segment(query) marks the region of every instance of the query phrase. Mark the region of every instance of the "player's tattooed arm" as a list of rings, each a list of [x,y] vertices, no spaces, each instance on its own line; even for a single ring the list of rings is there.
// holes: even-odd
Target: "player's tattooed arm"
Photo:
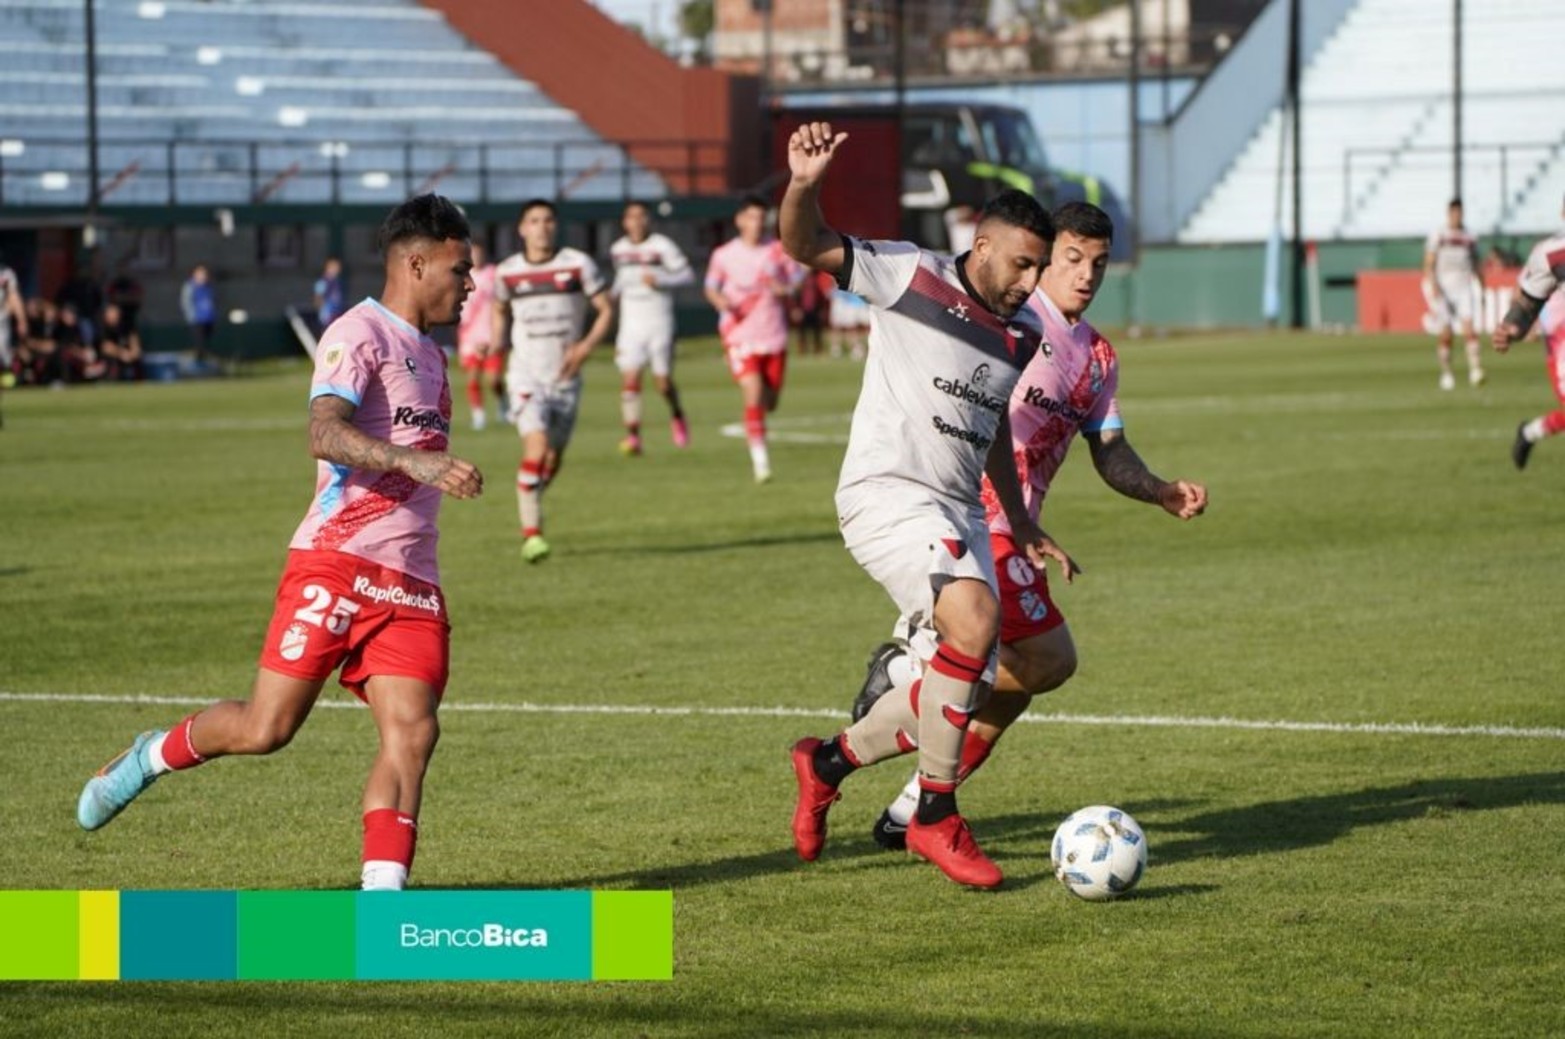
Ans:
[[[1207,492],[1203,485],[1186,481],[1164,481],[1151,472],[1129,443],[1121,429],[1107,429],[1094,433],[1085,434],[1094,465],[1104,482],[1120,493],[1137,500],[1157,505],[1178,518],[1189,519],[1204,512],[1207,502]]]
[[[1519,289],[1514,300],[1498,327],[1494,331],[1492,341],[1497,350],[1504,352],[1512,342],[1525,336],[1543,308],[1545,301],[1534,297]]]
[[[311,455],[322,461],[370,470],[399,473],[458,498],[474,498],[482,492],[483,475],[470,463],[444,452],[402,447],[367,435],[350,422],[357,408],[349,401],[333,394],[325,394],[310,401],[310,431]]]
[[[1012,453],[1012,439],[1008,414],[1002,414],[1000,423],[986,459],[985,471],[991,487],[1010,527],[1012,541],[1038,569],[1044,570],[1048,559],[1055,560],[1064,579],[1069,583],[1082,572],[1080,567],[1033,519],[1027,508],[1021,486],[1018,460]]]

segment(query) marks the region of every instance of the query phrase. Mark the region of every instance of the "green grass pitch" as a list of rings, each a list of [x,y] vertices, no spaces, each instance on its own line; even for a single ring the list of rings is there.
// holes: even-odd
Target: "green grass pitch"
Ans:
[[[603,356],[590,366],[581,425],[545,506],[555,556],[539,567],[521,563],[511,482],[518,444],[507,428],[470,433],[458,386],[454,449],[485,469],[486,496],[444,505],[441,566],[456,628],[443,737],[429,777],[415,882],[424,888],[673,888],[676,902],[676,980],[662,984],[0,984],[0,1035],[35,1036],[697,1036],[1456,1037],[1565,1035],[1565,709],[1558,651],[1565,443],[1543,443],[1524,474],[1506,456],[1516,424],[1551,405],[1535,345],[1489,361],[1489,386],[1439,393],[1429,340],[1274,335],[1120,341],[1128,436],[1157,472],[1209,483],[1209,515],[1185,525],[1104,488],[1079,444],[1052,492],[1045,524],[1086,570],[1075,586],[1055,586],[1083,657],[1080,674],[1013,731],[962,799],[977,835],[1008,875],[997,894],[959,890],[925,864],[874,849],[867,828],[907,774],[899,762],[851,778],[821,861],[805,866],[791,852],[789,744],[834,730],[893,611],[839,545],[831,498],[859,369],[853,362],[795,358],[776,425],[773,484],[752,486],[743,442],[719,434],[739,413],[738,397],[709,343],[690,344],[680,370],[695,440],[686,453],[669,446],[660,400],[647,398],[647,456],[619,456],[616,377]],[[362,709],[318,710],[290,748],[266,760],[228,760],[162,781],[107,830],[83,835],[72,820],[80,782],[139,730],[179,719],[188,706],[81,699],[138,694],[199,700],[246,695],[286,544],[313,487],[304,431],[306,367],[281,365],[218,383],[16,392],[4,396],[0,698],[0,884],[9,888],[348,888],[357,881],[358,799],[374,736]],[[1046,842],[1065,813],[1096,801],[1124,806],[1148,831],[1152,865],[1135,895],[1108,905],[1076,902],[1051,878]],[[1195,725],[1211,718],[1322,724],[1314,729]],[[660,713],[579,713],[582,707],[691,708]],[[1444,727],[1427,733],[1373,731],[1378,721]]]

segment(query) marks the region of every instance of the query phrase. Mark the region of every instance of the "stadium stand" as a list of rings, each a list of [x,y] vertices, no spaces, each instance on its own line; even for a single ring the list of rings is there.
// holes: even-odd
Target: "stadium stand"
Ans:
[[[664,182],[591,130],[578,116],[455,31],[441,13],[411,0],[331,0],[322,4],[282,0],[127,0],[97,7],[100,167],[106,200],[118,204],[236,204],[254,201],[389,203],[420,187],[467,199],[570,195],[581,199],[663,194]],[[80,205],[85,197],[86,148],[81,135],[86,118],[83,9],[79,0],[8,0],[0,9],[0,186],[6,203]]]
[[[1305,235],[1317,239],[1421,236],[1438,223],[1452,191],[1451,6],[1414,0],[1360,0],[1307,66],[1302,83]],[[1557,0],[1489,0],[1464,6],[1464,197],[1469,227],[1479,232],[1538,233],[1558,226],[1560,192],[1565,189],[1565,132],[1558,118],[1559,97],[1565,89],[1565,69],[1556,58],[1560,13]],[[1179,233],[1182,242],[1252,241],[1264,238],[1274,222],[1285,122],[1281,109],[1274,108]],[[1285,160],[1281,197],[1292,193]]]

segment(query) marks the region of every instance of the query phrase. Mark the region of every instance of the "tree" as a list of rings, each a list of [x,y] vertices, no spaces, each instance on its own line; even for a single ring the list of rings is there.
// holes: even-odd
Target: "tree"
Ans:
[[[699,61],[706,62],[709,52],[709,41],[715,27],[715,14],[713,0],[685,0],[678,9],[679,35],[694,42],[696,56]]]

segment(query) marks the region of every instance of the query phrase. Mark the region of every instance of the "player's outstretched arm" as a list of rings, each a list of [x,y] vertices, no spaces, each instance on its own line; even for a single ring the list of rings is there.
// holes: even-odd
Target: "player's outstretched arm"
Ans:
[[[807,266],[834,274],[839,272],[845,262],[840,234],[826,224],[820,211],[819,196],[821,185],[837,148],[847,139],[847,133],[834,133],[829,123],[806,123],[791,135],[788,144],[790,179],[779,212],[779,235],[785,251],[795,260]]]
[[[1151,472],[1129,443],[1121,429],[1109,429],[1086,435],[1094,466],[1106,484],[1125,496],[1159,506],[1177,518],[1188,519],[1201,514],[1207,505],[1207,491],[1203,485],[1186,481],[1164,481]]]
[[[350,423],[357,408],[345,398],[327,394],[315,398],[310,405],[310,438],[312,455],[320,460],[363,469],[400,473],[457,498],[474,498],[483,492],[482,473],[470,463],[447,453],[403,447],[369,436]]]

